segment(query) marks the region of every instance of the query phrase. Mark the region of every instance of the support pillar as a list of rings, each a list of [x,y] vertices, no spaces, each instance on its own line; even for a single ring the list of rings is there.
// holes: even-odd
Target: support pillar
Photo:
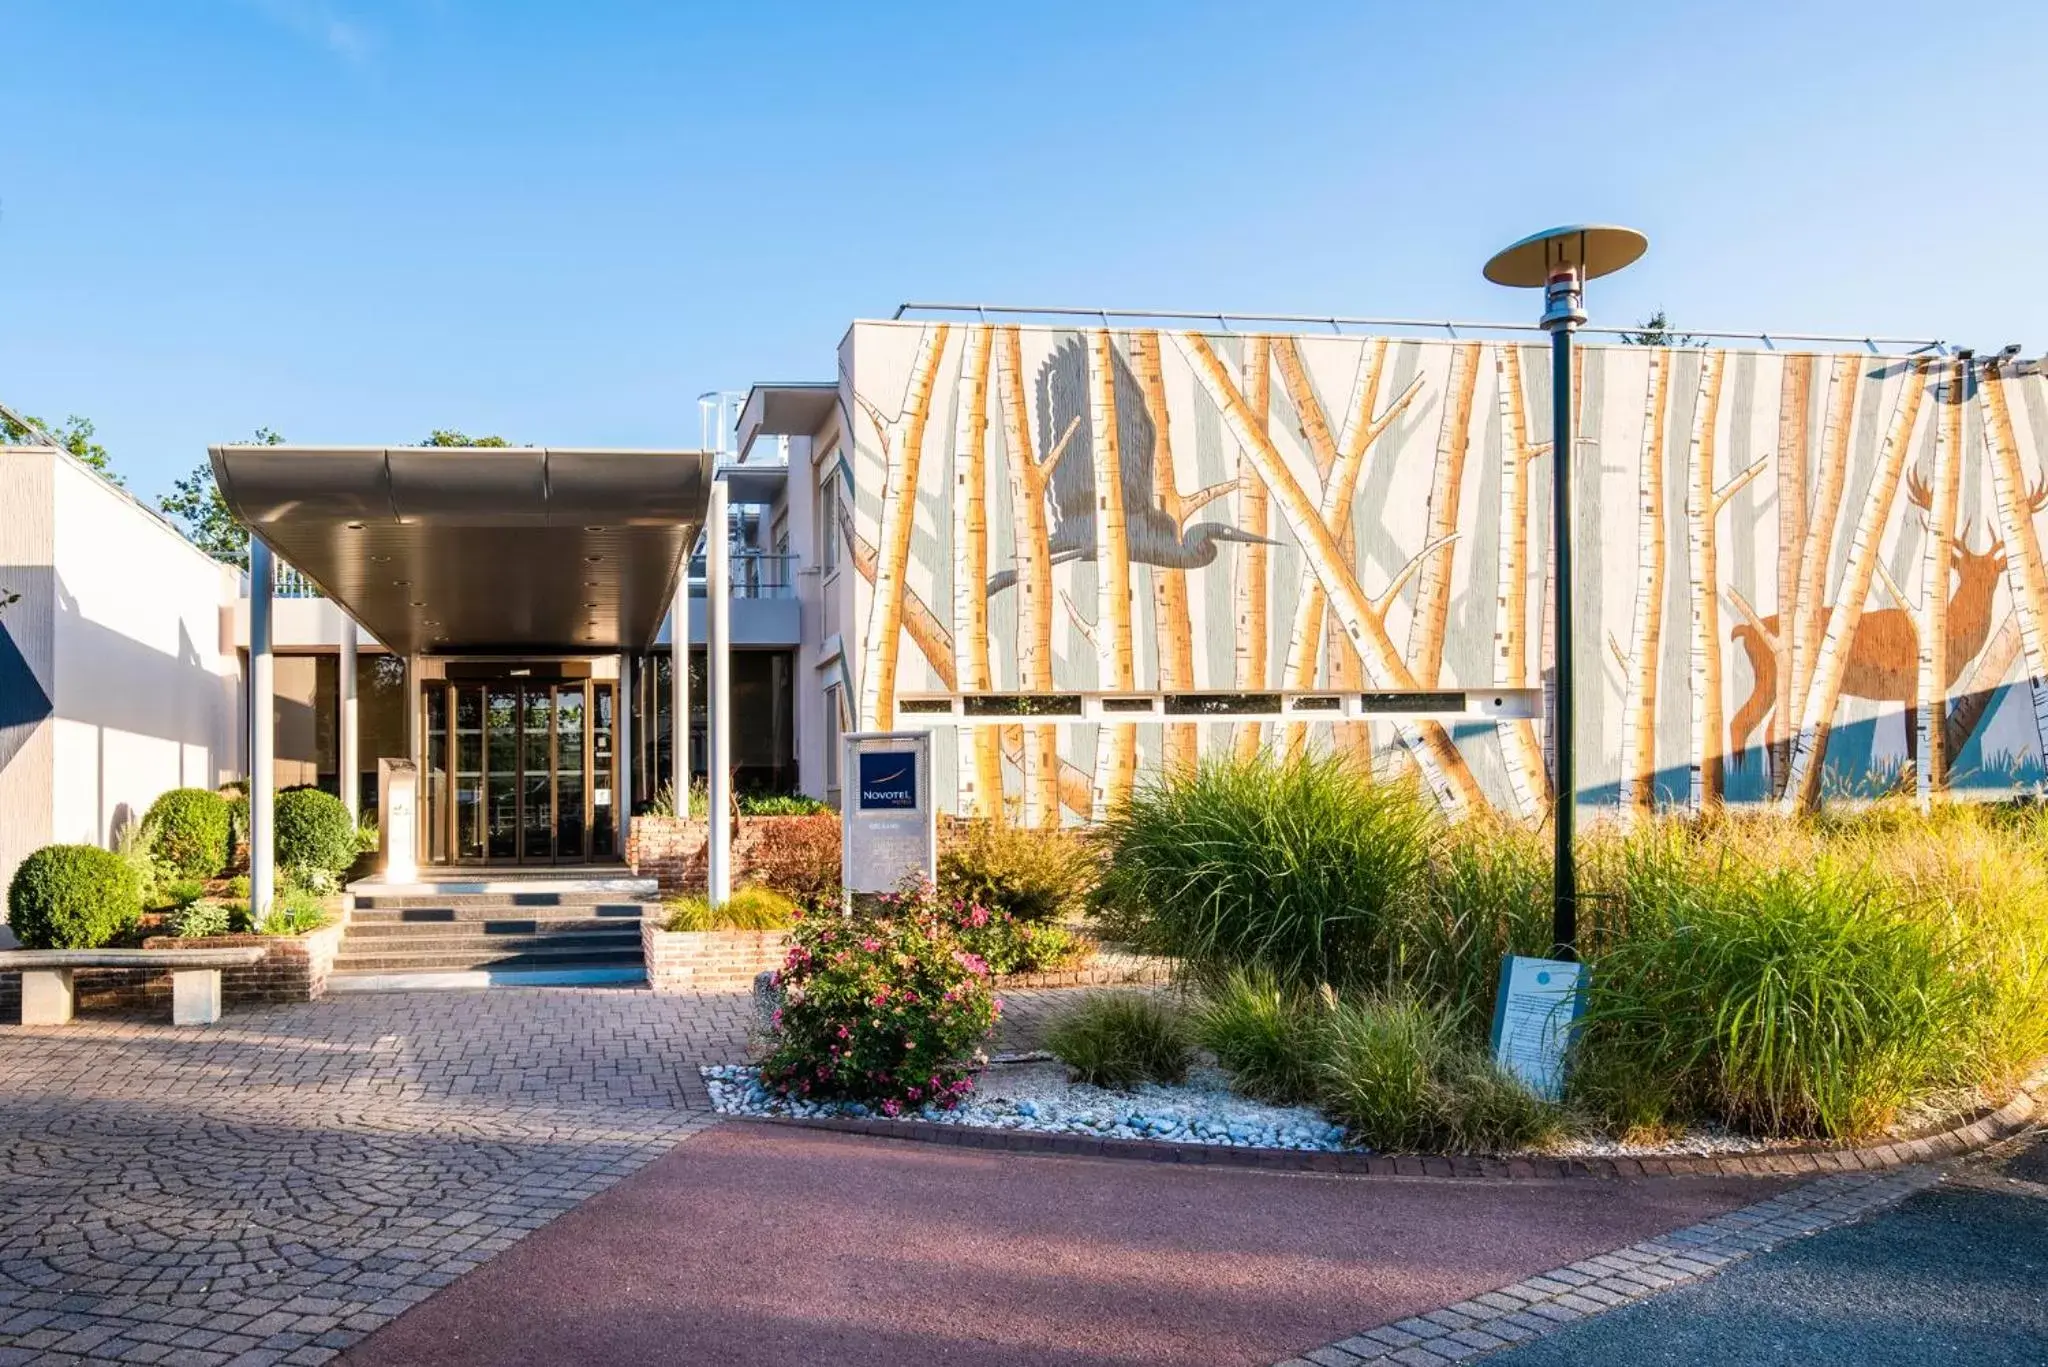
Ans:
[[[338,747],[337,766],[340,799],[354,821],[361,822],[359,715],[357,682],[359,630],[353,619],[344,618],[338,659],[337,732]]]
[[[616,776],[617,790],[614,795],[621,852],[625,851],[630,834],[635,776],[635,735],[633,725],[634,705],[637,699],[637,678],[636,659],[629,651],[620,655],[616,747]]]
[[[732,889],[732,795],[730,687],[730,566],[727,486],[721,478],[712,483],[706,533],[708,734],[709,837],[707,897],[714,905],[730,899]]]
[[[275,563],[273,552],[259,537],[250,537],[250,595],[248,669],[249,763],[248,786],[249,812],[249,907],[252,920],[260,922],[273,906],[275,873],[274,661],[272,652]]]
[[[687,817],[691,782],[689,746],[691,690],[690,669],[689,558],[687,551],[679,573],[671,610],[671,690],[670,705],[672,724],[670,770],[668,778],[679,815]]]

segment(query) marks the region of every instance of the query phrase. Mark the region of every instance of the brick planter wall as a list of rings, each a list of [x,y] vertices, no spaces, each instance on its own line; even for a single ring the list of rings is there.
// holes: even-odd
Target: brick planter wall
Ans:
[[[704,891],[707,886],[709,819],[642,816],[631,819],[625,858],[636,876],[656,878],[663,895]],[[756,863],[757,852],[783,838],[821,823],[836,832],[839,818],[834,813],[793,816],[740,817],[736,823],[733,840],[733,879],[736,886],[747,881]]]
[[[149,937],[142,946],[149,949],[208,948],[263,946],[268,953],[256,964],[222,970],[223,1003],[227,1008],[308,1002],[322,997],[346,926],[346,916],[327,926],[298,936],[230,935],[189,939],[166,936]],[[91,1011],[125,1011],[168,1016],[171,985],[168,971],[152,969],[82,969],[75,972],[75,1007],[81,1014]],[[20,1022],[20,973],[0,974],[0,1023],[13,1024]]]
[[[784,960],[788,938],[787,932],[730,930],[673,933],[661,929],[658,922],[650,918],[642,922],[642,939],[648,985],[656,994],[750,991],[758,973],[780,967]]]

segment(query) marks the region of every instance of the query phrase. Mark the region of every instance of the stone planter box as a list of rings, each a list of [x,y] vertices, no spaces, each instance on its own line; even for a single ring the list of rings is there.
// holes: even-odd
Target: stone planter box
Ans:
[[[642,940],[648,986],[657,994],[748,991],[758,974],[779,968],[785,960],[788,932],[733,930],[671,932],[661,929],[659,922],[649,919],[642,922]]]
[[[323,996],[348,921],[345,908],[337,920],[315,931],[293,936],[230,935],[189,939],[155,935],[144,940],[142,948],[157,949],[262,946],[267,952],[259,963],[223,970],[222,995],[226,1008],[310,1002]],[[75,974],[75,998],[78,1010],[167,1012],[171,985],[168,971],[149,969],[85,969]],[[20,973],[0,974],[0,1023],[19,1023]]]
[[[635,876],[655,878],[663,895],[705,891],[708,871],[709,819],[643,816],[631,819],[625,857]],[[781,841],[812,836],[817,831],[827,831],[835,849],[840,818],[834,813],[808,815],[740,817],[733,832],[733,881],[736,888],[750,880],[758,852]]]

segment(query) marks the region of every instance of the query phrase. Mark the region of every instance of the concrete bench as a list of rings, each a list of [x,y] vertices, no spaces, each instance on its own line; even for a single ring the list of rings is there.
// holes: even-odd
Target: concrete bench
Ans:
[[[22,972],[21,1017],[22,1025],[59,1025],[71,1022],[74,1010],[73,970],[84,968],[139,968],[169,970],[172,978],[172,1018],[174,1025],[203,1025],[219,1020],[222,1009],[222,969],[252,965],[262,960],[268,950],[261,946],[227,948],[23,950],[0,951],[0,970]]]

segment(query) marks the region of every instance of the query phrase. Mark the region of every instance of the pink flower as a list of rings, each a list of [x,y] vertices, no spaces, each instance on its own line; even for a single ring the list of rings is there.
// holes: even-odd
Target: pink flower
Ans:
[[[969,915],[968,920],[970,925],[977,928],[987,926],[989,919],[989,914],[985,908],[976,906]]]
[[[872,937],[866,937],[861,941],[862,948],[866,951],[871,953],[879,950],[881,946],[880,941]]]
[[[884,1114],[894,1118],[901,1114],[901,1105],[894,1098],[883,1100],[881,1107]]]

